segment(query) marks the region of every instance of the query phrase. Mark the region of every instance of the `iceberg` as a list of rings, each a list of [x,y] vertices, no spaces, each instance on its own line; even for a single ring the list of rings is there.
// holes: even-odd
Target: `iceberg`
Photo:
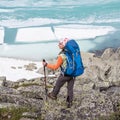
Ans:
[[[55,40],[56,39],[54,33],[52,32],[50,27],[30,27],[26,28],[19,28],[17,34],[16,38],[16,42],[33,42],[48,41]]]
[[[114,30],[116,29],[111,26],[103,26],[87,25],[60,25],[62,26],[58,26],[54,28],[56,36],[59,38],[67,37],[69,38],[80,39],[78,40],[85,39],[92,39],[97,37],[100,36],[106,35],[111,32],[116,31]]]

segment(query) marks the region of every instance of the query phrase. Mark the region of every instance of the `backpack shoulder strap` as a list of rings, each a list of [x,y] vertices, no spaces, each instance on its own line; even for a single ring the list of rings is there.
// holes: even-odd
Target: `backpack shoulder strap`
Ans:
[[[63,63],[66,61],[66,55],[63,53],[59,55],[62,57]]]

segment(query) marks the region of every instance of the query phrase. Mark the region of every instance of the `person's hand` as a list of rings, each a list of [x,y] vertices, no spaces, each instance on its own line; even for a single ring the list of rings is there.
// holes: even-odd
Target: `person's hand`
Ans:
[[[47,65],[47,63],[44,58],[42,63],[44,67],[45,66],[46,68]]]

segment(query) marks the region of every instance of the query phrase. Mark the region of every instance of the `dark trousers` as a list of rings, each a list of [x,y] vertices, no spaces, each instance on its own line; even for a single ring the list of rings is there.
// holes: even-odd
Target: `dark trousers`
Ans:
[[[53,95],[56,96],[57,96],[57,95],[59,92],[62,86],[67,82],[67,97],[66,101],[68,102],[72,102],[73,100],[73,90],[75,78],[74,77],[66,76],[65,76],[61,74],[60,75],[57,80],[54,88],[52,92]]]

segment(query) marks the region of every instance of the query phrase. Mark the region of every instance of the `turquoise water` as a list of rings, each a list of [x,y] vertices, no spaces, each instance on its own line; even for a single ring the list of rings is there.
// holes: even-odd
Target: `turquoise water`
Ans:
[[[75,39],[78,43],[80,45],[81,51],[88,51],[99,50],[103,49],[107,47],[115,47],[115,48],[120,46],[120,1],[118,0],[111,0],[107,1],[103,0],[75,0],[77,1],[71,0],[61,0],[63,1],[57,0],[19,0],[21,1],[15,0],[1,0],[0,3],[0,56],[36,60],[41,60],[42,58],[49,59],[57,56],[59,51],[58,46],[58,42],[59,38],[67,37]]]

